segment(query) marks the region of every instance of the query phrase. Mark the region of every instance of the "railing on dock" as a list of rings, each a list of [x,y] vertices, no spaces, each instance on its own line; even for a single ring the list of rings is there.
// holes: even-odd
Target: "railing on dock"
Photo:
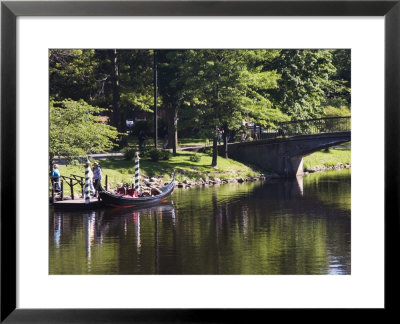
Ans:
[[[84,183],[75,177],[61,176],[62,179],[69,185],[70,189],[71,199],[73,200],[75,199],[74,190],[74,186],[79,184],[81,188],[81,192],[83,193]]]
[[[73,174],[70,174],[70,177],[61,175],[60,178],[60,189],[61,189],[59,193],[60,197],[60,201],[64,199],[64,182],[68,185],[70,189],[71,199],[74,200],[75,198],[74,186],[79,185],[81,190],[81,194],[83,197],[84,191],[85,181],[85,177]],[[50,178],[51,182],[51,199],[53,203],[55,202],[56,198],[57,191],[56,190],[57,183],[52,179],[54,178]],[[108,191],[108,175],[105,175],[105,190]]]

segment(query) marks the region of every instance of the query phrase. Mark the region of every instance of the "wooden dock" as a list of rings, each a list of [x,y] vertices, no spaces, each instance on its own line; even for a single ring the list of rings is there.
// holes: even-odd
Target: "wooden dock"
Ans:
[[[53,203],[52,204],[50,200],[50,207],[53,207],[54,209],[63,210],[90,210],[99,208],[103,206],[100,201],[96,198],[91,197],[90,203],[86,204],[84,199],[81,198],[72,200],[73,199],[63,200],[57,200]]]

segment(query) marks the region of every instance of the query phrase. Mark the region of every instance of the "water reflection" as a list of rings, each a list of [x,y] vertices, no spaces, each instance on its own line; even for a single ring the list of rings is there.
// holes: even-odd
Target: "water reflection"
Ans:
[[[60,244],[61,229],[62,221],[62,214],[59,212],[54,214],[53,229],[54,234],[53,235],[53,239],[54,245],[58,248]]]
[[[339,177],[332,175],[321,178],[299,178],[294,181],[236,184],[214,187],[175,191],[169,203],[142,209],[103,209],[88,213],[50,212],[50,273],[55,274],[349,274],[351,269],[350,256],[350,210],[349,206],[350,186],[349,175]]]

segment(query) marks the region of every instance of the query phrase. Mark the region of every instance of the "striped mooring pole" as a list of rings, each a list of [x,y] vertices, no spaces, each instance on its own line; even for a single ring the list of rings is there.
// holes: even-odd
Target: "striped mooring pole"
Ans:
[[[136,152],[135,161],[135,188],[138,193],[139,193],[139,152]]]
[[[90,162],[88,158],[85,165],[85,183],[84,192],[85,204],[89,204],[90,202],[90,181],[89,177],[90,169]]]

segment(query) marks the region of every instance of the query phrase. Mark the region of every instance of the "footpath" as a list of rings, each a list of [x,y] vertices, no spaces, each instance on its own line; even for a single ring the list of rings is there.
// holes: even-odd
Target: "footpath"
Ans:
[[[98,160],[105,159],[111,157],[123,157],[125,153],[117,152],[112,152],[108,153],[90,154],[87,156],[91,158]],[[177,148],[177,151],[181,151],[185,150],[194,151],[205,148],[205,146],[201,145],[197,145],[195,146],[183,146],[179,148]],[[57,156],[52,160],[57,164],[61,165],[65,165],[67,164],[63,157],[57,157]]]

